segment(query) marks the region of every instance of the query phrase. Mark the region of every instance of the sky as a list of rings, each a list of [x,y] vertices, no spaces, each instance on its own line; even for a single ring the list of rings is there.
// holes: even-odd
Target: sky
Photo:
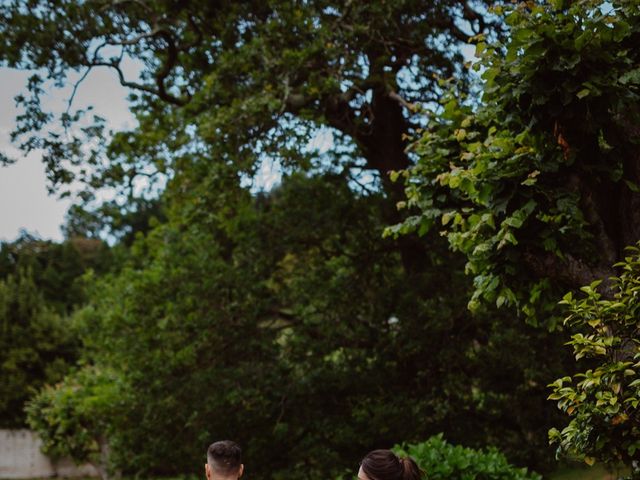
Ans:
[[[18,160],[15,164],[5,167],[0,167],[0,241],[10,241],[15,239],[23,229],[46,239],[62,240],[60,227],[64,220],[65,212],[71,203],[70,199],[61,199],[47,193],[46,180],[40,152],[32,152],[27,158],[10,143],[10,133],[15,126],[15,118],[18,112],[13,98],[24,89],[30,73],[6,68],[0,68],[0,151]],[[108,127],[114,130],[131,127],[136,124],[128,108],[126,99],[127,91],[119,84],[116,74],[105,69],[96,69],[90,73],[78,89],[74,102],[74,107],[81,108],[93,104],[95,113],[107,119]],[[47,106],[54,109],[63,108],[70,93],[69,89],[52,91],[44,101]]]

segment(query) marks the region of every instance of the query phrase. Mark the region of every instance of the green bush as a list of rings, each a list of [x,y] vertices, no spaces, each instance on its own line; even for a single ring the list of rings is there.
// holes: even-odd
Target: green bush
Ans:
[[[407,455],[413,458],[424,472],[426,480],[526,480],[538,480],[542,477],[536,473],[528,472],[526,468],[518,468],[510,464],[504,455],[494,448],[489,448],[485,450],[477,450],[449,444],[443,439],[443,435],[439,434],[422,443],[412,444],[404,444],[393,448],[394,452],[399,455]]]
[[[582,295],[575,297],[569,292],[561,303],[568,306],[569,312],[564,324],[573,327],[575,332],[568,343],[572,347],[581,372],[558,379],[550,385],[554,390],[548,398],[557,402],[559,408],[572,419],[562,430],[552,429],[549,433],[550,441],[558,445],[558,455],[581,458],[590,465],[597,461],[610,465],[623,464],[631,468],[633,479],[640,479],[640,467],[637,461],[640,450],[640,343],[638,339],[640,311],[640,243],[635,247],[629,247],[624,261],[615,265],[622,272],[618,277],[610,279],[608,286],[598,281],[582,288]]]
[[[55,458],[62,457],[69,457],[78,463],[89,462],[97,469],[103,479],[108,478],[110,468],[108,454],[113,431],[117,426],[124,394],[123,382],[112,370],[105,370],[92,366],[87,366],[65,377],[65,379],[54,386],[47,385],[28,402],[26,407],[27,421],[30,428],[37,432],[42,441],[42,451]]]

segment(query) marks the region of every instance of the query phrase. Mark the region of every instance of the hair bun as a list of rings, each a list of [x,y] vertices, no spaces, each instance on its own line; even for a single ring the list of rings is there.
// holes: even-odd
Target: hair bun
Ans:
[[[374,480],[421,480],[422,473],[415,461],[409,457],[401,457],[391,450],[385,449],[378,449],[370,452],[364,457],[360,465],[367,478]]]
[[[398,456],[398,459],[402,468],[402,480],[420,480],[422,477],[422,472],[416,463],[411,457],[407,456]]]

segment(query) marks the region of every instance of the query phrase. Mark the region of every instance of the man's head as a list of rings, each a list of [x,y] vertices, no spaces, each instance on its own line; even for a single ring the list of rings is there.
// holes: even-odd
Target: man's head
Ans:
[[[205,466],[207,480],[235,480],[241,477],[244,467],[241,461],[241,450],[238,444],[232,441],[226,440],[213,443],[209,447],[207,453],[207,463]]]

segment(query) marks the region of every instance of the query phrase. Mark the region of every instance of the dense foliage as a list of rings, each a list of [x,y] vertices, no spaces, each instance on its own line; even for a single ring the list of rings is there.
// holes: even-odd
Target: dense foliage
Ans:
[[[563,431],[552,430],[551,439],[560,443],[559,451],[611,463],[620,462],[635,467],[640,437],[635,420],[635,370],[637,333],[634,290],[638,277],[633,256],[611,268],[623,255],[624,248],[640,239],[640,152],[640,49],[640,5],[634,1],[603,2],[587,1],[543,4],[521,4],[512,8],[505,19],[512,29],[506,44],[487,44],[479,37],[476,52],[482,58],[476,66],[485,80],[481,106],[472,106],[453,88],[413,149],[420,158],[415,166],[397,174],[408,178],[407,201],[399,206],[417,209],[417,214],[387,230],[388,235],[439,228],[454,249],[467,255],[466,271],[474,276],[474,291],[469,306],[478,310],[483,300],[516,307],[529,321],[555,328],[559,312],[553,300],[564,290],[582,288],[588,298],[575,301],[571,293],[564,297],[572,312],[565,325],[582,330],[571,337],[577,358],[595,357],[596,362],[571,385],[571,376],[556,381],[552,398],[559,400],[559,406],[574,418]],[[615,280],[618,268],[624,272]]]
[[[36,287],[42,296],[45,303],[56,312],[63,315],[69,313],[76,307],[85,301],[81,276],[88,270],[92,270],[99,274],[116,268],[117,258],[104,241],[78,236],[69,236],[67,240],[60,243],[41,239],[25,232],[13,242],[0,242],[0,279],[5,279],[22,271],[29,270]]]
[[[370,449],[403,441],[416,442],[442,430],[449,440],[468,446],[496,445],[515,462],[548,466],[545,431],[558,422],[552,405],[543,406],[547,382],[566,371],[560,337],[533,326],[555,327],[556,304],[562,293],[613,273],[610,266],[639,235],[638,86],[638,4],[634,1],[526,3],[511,8],[505,40],[492,30],[481,2],[403,0],[392,2],[247,2],[14,0],[0,4],[0,63],[34,70],[13,139],[26,151],[42,148],[53,188],[83,178],[91,190],[113,188],[120,196],[98,209],[77,206],[70,214],[66,233],[96,238],[108,231],[126,252],[113,269],[84,277],[91,288],[60,302],[67,309],[88,300],[72,319],[83,344],[80,365],[60,383],[39,393],[29,407],[29,422],[42,434],[47,449],[135,475],[169,475],[200,471],[204,449],[215,438],[230,437],[242,442],[255,479],[332,477],[342,472]],[[114,70],[132,91],[132,108],[139,123],[133,130],[106,136],[100,120],[69,109],[61,118],[64,136],[40,101],[50,82],[66,84],[101,66]],[[475,38],[484,81],[482,100],[471,102],[459,43]],[[410,153],[405,148],[425,122],[411,113],[442,100]],[[280,185],[265,193],[261,167],[270,163],[284,176]],[[500,456],[491,452],[476,459],[488,469],[498,465],[517,476]],[[134,60],[143,69],[138,80],[128,79],[125,63]],[[613,283],[604,282],[600,295],[613,296]],[[450,455],[477,458],[468,450],[452,449]],[[530,322],[513,321],[514,308]]]
[[[215,162],[232,162],[236,170],[252,175],[266,157],[290,168],[307,168],[318,160],[310,157],[304,146],[320,127],[333,129],[334,141],[328,159],[343,168],[365,168],[380,173],[382,182],[387,183],[387,171],[409,166],[405,137],[415,126],[404,113],[416,101],[433,101],[440,94],[434,76],[464,75],[459,47],[473,35],[490,27],[482,13],[482,2],[405,0],[392,2],[256,1],[208,4],[179,1],[129,1],[91,0],[86,2],[14,0],[0,5],[0,62],[11,67],[36,70],[29,82],[29,94],[18,98],[24,109],[13,137],[25,151],[42,148],[52,183],[63,184],[78,178],[86,179],[93,188],[98,184],[135,186],[138,179],[176,170],[178,157],[198,152]],[[119,133],[107,150],[107,161],[101,156],[103,143],[100,118],[89,119],[81,112],[68,111],[56,118],[41,102],[47,78],[59,84],[74,83],[92,68],[107,68],[117,73],[122,84],[132,89],[134,110],[141,125],[135,131]],[[144,70],[137,80],[127,71],[126,64],[134,59]],[[67,127],[75,123],[85,128],[60,134],[56,119]]]
[[[441,429],[454,441],[477,445],[496,443],[520,461],[544,465],[549,457],[545,450],[546,430],[553,420],[552,409],[544,408],[545,386],[551,376],[558,374],[559,348],[534,329],[502,327],[495,316],[470,317],[464,305],[465,296],[437,294],[443,283],[464,293],[469,287],[459,267],[451,271],[451,263],[438,263],[444,244],[433,250],[433,268],[407,286],[398,251],[380,235],[384,226],[379,216],[385,202],[383,195],[357,195],[345,177],[293,175],[270,193],[254,197],[242,188],[229,186],[228,176],[211,174],[197,191],[182,191],[176,178],[173,204],[180,214],[135,244],[131,260],[121,273],[96,280],[91,304],[74,317],[84,342],[84,361],[118,376],[118,381],[101,398],[91,377],[71,377],[55,390],[45,390],[31,403],[30,421],[50,442],[52,452],[65,434],[72,439],[66,449],[78,459],[99,456],[96,425],[109,440],[111,466],[132,473],[174,474],[199,471],[202,454],[212,438],[233,437],[242,443],[254,478],[321,478],[342,472],[368,449],[406,439],[415,441]],[[185,219],[179,195],[198,196],[208,208],[197,208]],[[99,417],[79,431],[72,417],[86,409]],[[116,410],[93,410],[111,402],[113,389],[119,391]],[[505,363],[506,352],[518,352],[518,358]],[[523,435],[532,439],[531,448],[522,448]],[[77,387],[75,400],[65,393]]]
[[[103,478],[107,478],[109,474],[108,443],[109,433],[116,427],[120,407],[124,402],[122,395],[127,391],[120,387],[120,378],[110,372],[106,372],[96,368],[86,367],[65,377],[64,381],[58,383],[54,386],[47,385],[31,399],[26,408],[29,426],[39,434],[44,452],[54,458],[65,457],[74,459],[78,463],[88,462],[94,465]]]
[[[571,423],[561,431],[554,429],[550,432],[550,439],[558,444],[559,453],[566,453],[583,458],[591,465],[595,460],[614,465],[622,463],[632,467],[632,478],[640,478],[637,461],[637,453],[640,449],[640,427],[638,409],[640,402],[640,349],[638,341],[638,324],[640,316],[640,248],[628,248],[628,255],[619,266],[623,273],[611,283],[615,293],[611,299],[604,298],[597,290],[598,282],[582,288],[583,295],[575,299],[571,293],[566,295],[562,303],[568,306],[570,314],[564,321],[578,330],[570,340],[576,359],[591,359],[584,372],[561,378],[552,383],[553,393],[549,398],[558,401],[558,407],[571,416]]]
[[[412,147],[420,160],[404,174],[409,177],[407,205],[418,212],[387,233],[440,229],[454,249],[467,255],[467,271],[473,276],[475,290],[469,306],[476,309],[482,300],[514,306],[532,322],[546,322],[553,328],[557,317],[556,301],[566,291],[616,274],[610,266],[622,257],[623,249],[640,239],[640,158],[638,154],[640,114],[640,7],[636,1],[609,1],[554,2],[539,5],[524,3],[512,8],[505,21],[512,27],[508,43],[488,43],[479,37],[475,52],[482,58],[476,65],[484,80],[482,104],[475,110],[456,89],[443,98],[424,135]]]
[[[452,445],[446,442],[441,434],[431,438],[424,442],[415,444],[406,444],[394,447],[396,454],[413,458],[429,480],[541,480],[541,476],[534,473],[530,473],[525,469],[517,468],[509,464],[506,458],[495,449],[477,450]]]
[[[26,400],[46,383],[54,383],[60,380],[77,358],[79,342],[66,315],[85,300],[82,276],[89,269],[102,273],[112,267],[112,255],[106,244],[99,240],[73,238],[61,243],[42,240],[25,233],[14,242],[0,242],[0,359],[0,374],[3,386],[0,396],[0,424],[3,428],[24,426],[25,417],[23,407]]]
[[[0,281],[0,376],[2,380],[2,388],[0,392],[0,426],[4,428],[24,426],[23,405],[30,395],[34,393],[46,383],[52,383],[61,379],[76,358],[77,343],[69,330],[69,323],[58,314],[45,302],[42,294],[35,284],[32,270],[24,268]]]

